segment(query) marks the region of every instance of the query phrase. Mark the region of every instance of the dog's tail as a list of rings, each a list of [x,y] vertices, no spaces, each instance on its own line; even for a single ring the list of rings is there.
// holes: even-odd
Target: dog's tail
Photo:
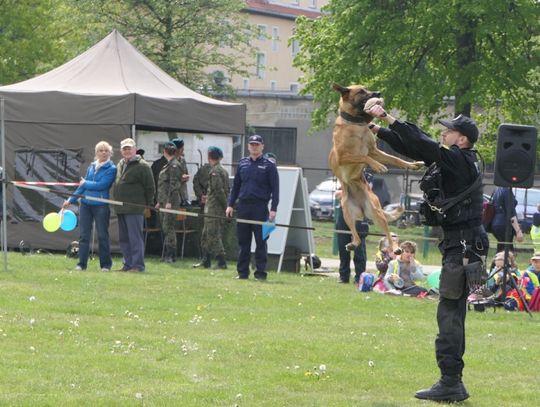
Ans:
[[[403,206],[399,206],[391,211],[383,211],[386,219],[388,223],[398,220],[403,214],[405,210]]]

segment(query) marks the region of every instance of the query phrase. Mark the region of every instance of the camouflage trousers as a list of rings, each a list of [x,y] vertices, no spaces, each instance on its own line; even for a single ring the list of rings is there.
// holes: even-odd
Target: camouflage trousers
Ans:
[[[164,245],[170,249],[172,249],[176,252],[177,243],[177,239],[175,229],[176,215],[169,213],[160,213],[160,219],[163,236],[164,241]]]
[[[207,253],[213,256],[225,255],[225,250],[223,244],[223,236],[224,220],[222,219],[205,218],[202,232],[201,241],[201,247],[204,253]]]

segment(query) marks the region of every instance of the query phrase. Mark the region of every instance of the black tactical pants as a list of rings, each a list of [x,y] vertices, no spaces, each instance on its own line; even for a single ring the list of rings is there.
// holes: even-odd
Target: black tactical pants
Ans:
[[[437,362],[442,375],[461,375],[464,366],[463,357],[465,350],[465,332],[466,300],[469,293],[467,287],[463,265],[463,261],[466,257],[469,263],[483,260],[487,254],[489,246],[488,236],[482,228],[477,228],[473,230],[461,231],[454,233],[445,233],[445,238],[439,246],[443,256],[443,269],[441,275],[441,295],[437,313],[437,319],[439,331],[435,341],[435,350]],[[443,294],[445,285],[449,295]]]

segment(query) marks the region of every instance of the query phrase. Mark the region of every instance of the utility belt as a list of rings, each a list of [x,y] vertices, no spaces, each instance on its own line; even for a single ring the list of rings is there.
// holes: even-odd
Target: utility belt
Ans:
[[[443,227],[443,240],[447,240],[470,241],[477,236],[487,234],[483,225],[480,225],[475,227],[468,227],[464,229],[456,230],[445,230]]]

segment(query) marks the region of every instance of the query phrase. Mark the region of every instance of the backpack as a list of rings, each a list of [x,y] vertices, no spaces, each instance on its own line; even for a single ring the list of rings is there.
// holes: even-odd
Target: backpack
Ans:
[[[358,288],[359,291],[363,292],[367,292],[372,291],[374,282],[374,275],[370,273],[367,272],[363,272],[360,277]]]
[[[540,312],[540,287],[538,287],[534,290],[528,305],[529,305],[530,310],[533,311]]]
[[[516,289],[511,289],[507,294],[504,304],[504,308],[509,311],[524,311],[525,307],[523,302],[519,294]],[[525,292],[520,287],[521,294],[525,297]]]
[[[492,222],[494,218],[496,210],[496,207],[493,201],[493,194],[492,194],[488,201],[484,202],[483,205],[482,218],[482,222],[484,227],[487,232],[491,232],[492,228],[491,227]]]

